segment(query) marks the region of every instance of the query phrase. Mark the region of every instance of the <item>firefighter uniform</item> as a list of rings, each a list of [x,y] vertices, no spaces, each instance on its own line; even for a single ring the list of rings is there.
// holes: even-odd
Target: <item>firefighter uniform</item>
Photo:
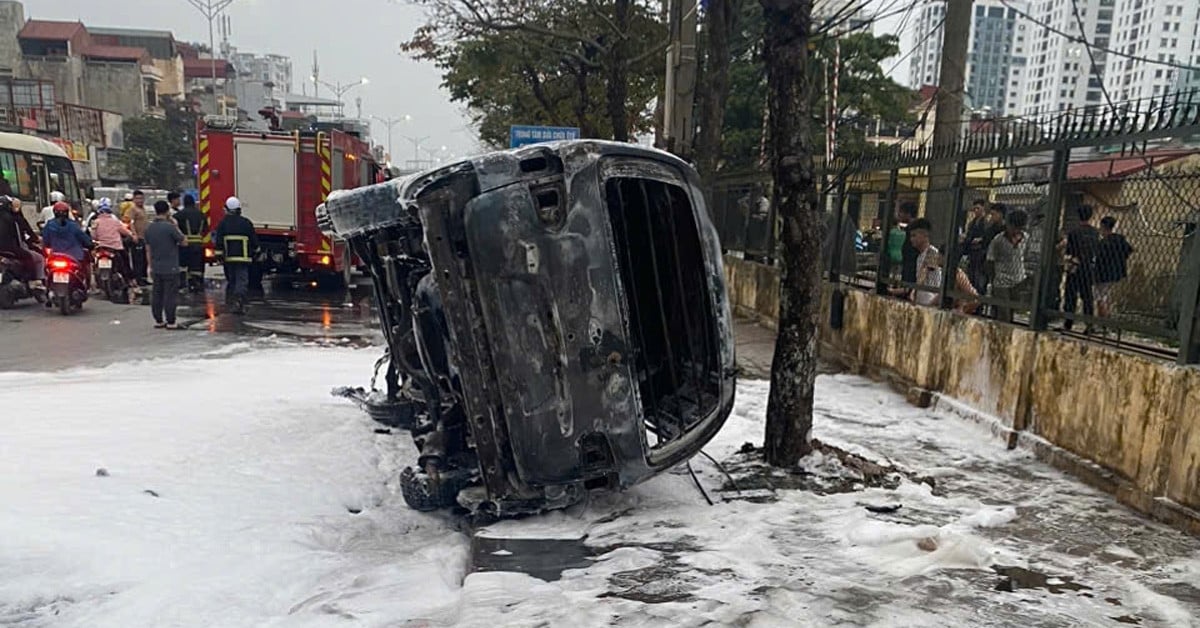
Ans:
[[[175,219],[186,240],[186,246],[181,249],[181,264],[184,268],[186,273],[186,285],[191,292],[203,292],[204,288],[205,263],[204,254],[204,237],[209,233],[209,224],[207,216],[193,203],[185,204],[185,208],[175,214]]]
[[[226,305],[232,312],[239,313],[244,312],[250,276],[250,271],[259,243],[252,222],[241,215],[241,203],[236,197],[230,197],[226,202],[226,214],[213,233],[213,239],[217,254],[222,257],[226,276]]]

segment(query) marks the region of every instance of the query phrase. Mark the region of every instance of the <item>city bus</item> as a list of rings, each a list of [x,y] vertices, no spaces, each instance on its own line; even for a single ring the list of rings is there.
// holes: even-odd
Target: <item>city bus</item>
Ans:
[[[31,225],[36,225],[37,215],[49,202],[50,192],[61,191],[74,208],[80,208],[82,197],[72,163],[65,152],[56,144],[35,136],[15,133],[0,132],[0,176],[3,180],[0,184],[0,194],[5,194],[21,199],[23,213]]]

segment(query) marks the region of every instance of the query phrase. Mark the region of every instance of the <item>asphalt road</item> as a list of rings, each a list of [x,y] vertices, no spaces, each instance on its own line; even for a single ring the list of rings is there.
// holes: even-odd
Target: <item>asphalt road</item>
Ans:
[[[303,342],[373,343],[380,340],[372,312],[370,292],[361,285],[349,290],[319,292],[303,288],[269,287],[266,296],[252,300],[246,316],[222,315],[223,280],[210,280],[206,294],[182,296],[177,318],[184,329],[173,331],[155,329],[148,305],[116,305],[94,294],[81,311],[67,317],[27,300],[13,309],[0,311],[0,371],[49,371],[82,366],[98,366],[141,359],[200,354],[248,339],[272,337]]]

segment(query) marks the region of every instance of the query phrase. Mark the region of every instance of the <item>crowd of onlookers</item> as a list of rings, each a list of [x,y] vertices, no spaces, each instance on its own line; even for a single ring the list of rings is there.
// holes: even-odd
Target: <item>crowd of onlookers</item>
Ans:
[[[878,247],[883,247],[892,270],[891,277],[900,281],[891,293],[922,305],[936,305],[946,271],[955,273],[951,284],[954,308],[967,313],[986,313],[998,319],[1012,322],[1013,311],[1031,303],[1035,269],[1029,263],[1040,258],[1040,242],[1030,235],[1042,226],[1030,227],[1030,215],[1025,210],[979,199],[972,203],[964,226],[958,235],[959,258],[948,264],[942,253],[932,242],[934,227],[927,218],[918,217],[918,205],[911,201],[902,202],[897,206],[896,223],[888,233],[875,236]],[[1056,277],[1062,292],[1061,310],[1070,315],[1081,309],[1083,316],[1105,318],[1113,315],[1113,287],[1127,277],[1129,258],[1135,251],[1127,239],[1117,231],[1118,222],[1112,215],[1101,218],[1096,226],[1094,208],[1088,204],[1076,208],[1077,222],[1061,233],[1054,249],[1052,280]],[[981,294],[992,298],[986,306],[978,299]],[[1070,331],[1073,320],[1068,316],[1063,326]]]

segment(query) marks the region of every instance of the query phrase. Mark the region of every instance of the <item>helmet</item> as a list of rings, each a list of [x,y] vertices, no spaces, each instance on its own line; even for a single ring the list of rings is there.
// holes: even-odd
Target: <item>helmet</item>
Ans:
[[[111,214],[113,212],[111,200],[106,197],[98,200],[98,211],[101,213],[107,213]]]
[[[58,217],[69,216],[71,209],[70,205],[63,201],[58,201],[53,206],[53,212],[56,218]]]
[[[13,199],[8,196],[0,196],[0,210],[12,211],[14,207]]]
[[[60,202],[64,202],[66,199],[65,195],[59,191],[54,191],[50,193],[50,201],[52,205],[56,204]]]
[[[242,205],[239,199],[231,196],[226,200],[225,205],[225,210],[240,212]]]
[[[132,201],[134,197],[132,193],[133,192],[127,192],[123,197],[124,202],[125,201]]]

